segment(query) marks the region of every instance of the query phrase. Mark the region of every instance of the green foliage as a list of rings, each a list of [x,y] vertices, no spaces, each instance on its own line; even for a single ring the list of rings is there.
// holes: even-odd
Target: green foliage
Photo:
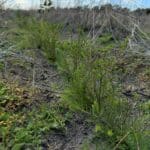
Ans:
[[[9,89],[3,82],[0,82],[0,106],[5,106],[6,104],[7,103],[11,101],[15,101],[16,99],[16,97]]]
[[[99,38],[102,46],[93,45],[91,41],[82,37],[76,40],[70,41],[63,41],[60,45],[57,51],[57,62],[58,68],[62,74],[64,74],[67,79],[66,86],[62,96],[63,101],[68,104],[69,108],[75,111],[80,111],[90,115],[92,122],[96,125],[95,130],[95,138],[100,139],[104,138],[106,141],[106,145],[110,145],[110,149],[116,146],[116,143],[120,143],[116,147],[123,150],[133,147],[137,148],[137,138],[134,131],[135,129],[140,138],[138,140],[145,139],[145,135],[142,131],[141,133],[137,131],[135,125],[138,119],[134,119],[132,116],[132,112],[133,110],[131,105],[127,99],[123,97],[120,93],[119,86],[116,82],[116,61],[117,57],[114,55],[112,50],[116,46],[111,42],[112,38],[109,36]],[[125,49],[126,45],[126,40],[123,42],[119,42],[118,49]],[[145,122],[143,122],[137,126],[140,130]],[[141,144],[139,148],[144,148]]]
[[[114,40],[111,34],[104,34],[106,35],[101,35],[103,36],[99,37],[98,41],[102,44],[105,45],[103,44],[108,44],[109,42],[109,44],[114,41]]]
[[[41,49],[44,54],[48,60],[55,62],[56,58],[56,47],[58,40],[60,26],[55,24],[51,24],[43,20],[38,20],[31,18],[24,18],[18,21],[18,29],[15,31],[17,34],[16,38],[19,49],[25,49],[29,48],[34,49]]]
[[[0,69],[1,71],[4,67],[4,66],[3,62],[0,62]]]
[[[82,146],[81,149],[82,150],[90,150],[90,145],[88,141],[85,141]]]
[[[20,148],[26,147],[26,148],[30,147],[39,148],[41,143],[42,137],[43,134],[49,132],[49,131],[58,130],[61,132],[64,132],[65,130],[65,120],[57,108],[49,107],[45,105],[42,106],[38,109],[40,110],[35,109],[30,112],[26,112],[26,115],[24,112],[24,115],[20,114],[17,116],[16,117],[13,113],[11,114],[5,112],[1,113],[0,122],[0,132],[1,130],[0,138],[2,138],[2,144],[0,141],[0,146],[2,146],[6,148],[10,148],[15,149],[17,146],[18,150]]]
[[[72,78],[72,76],[78,67],[82,62],[83,61],[86,54],[86,51],[88,47],[88,42],[84,39],[77,39],[79,40],[75,40],[69,41],[70,40],[60,42],[57,49],[57,59],[56,63],[58,67],[58,70],[68,79]]]
[[[15,105],[15,100],[20,100],[18,95],[14,95],[18,92],[13,91],[10,87],[2,82],[0,84],[0,148],[5,149],[12,149],[16,150],[25,149],[31,148],[30,149],[36,148],[36,149],[40,148],[42,137],[45,133],[51,132],[57,130],[64,133],[66,129],[65,128],[65,122],[68,117],[66,116],[64,117],[62,116],[63,110],[59,108],[59,105],[54,105],[48,106],[50,105],[44,104],[37,108],[32,108],[32,111],[25,110],[23,109],[18,112],[15,112],[12,110],[7,109],[6,105],[7,106],[9,102],[14,102],[10,105]],[[18,101],[18,103],[22,103],[22,101]],[[16,90],[20,91],[20,88]]]
[[[49,132],[51,130],[58,130],[62,131],[65,130],[65,120],[63,120],[63,118],[56,110],[58,109],[51,108],[44,105],[45,106],[43,106],[37,110],[36,109],[31,112],[27,114],[27,121],[26,119],[27,124],[23,125],[25,126],[16,127],[14,131],[14,136],[13,136],[15,140],[13,145],[15,146],[19,144],[19,145],[24,143],[24,144],[28,145],[29,143],[30,145],[39,147],[42,138],[42,134],[45,133]]]
[[[146,76],[147,75],[149,78],[150,76],[150,68],[146,68],[144,72]]]

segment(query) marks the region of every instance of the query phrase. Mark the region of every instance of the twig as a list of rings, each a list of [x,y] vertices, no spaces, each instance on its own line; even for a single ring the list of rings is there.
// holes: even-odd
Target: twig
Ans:
[[[116,150],[119,146],[130,133],[131,132],[127,132],[120,140],[114,148],[113,150]]]

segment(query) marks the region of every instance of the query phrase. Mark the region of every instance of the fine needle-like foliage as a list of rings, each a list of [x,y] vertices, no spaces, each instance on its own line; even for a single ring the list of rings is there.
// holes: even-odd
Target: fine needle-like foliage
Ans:
[[[92,121],[95,125],[95,142],[103,137],[108,139],[107,141],[111,150],[112,146],[115,149],[126,149],[134,147],[135,149],[139,147],[146,150],[148,145],[144,146],[138,142],[147,138],[146,130],[144,131],[138,132],[138,128],[140,129],[144,126],[144,122],[147,121],[147,115],[143,114],[140,109],[137,110],[142,113],[142,117],[145,121],[139,119],[142,118],[138,115],[138,119],[134,118],[132,114],[134,110],[132,104],[125,98],[121,95],[119,86],[116,82],[117,80],[116,76],[117,70],[116,61],[117,57],[111,52],[115,46],[112,42],[111,38],[107,36],[102,37],[98,41],[102,43],[100,48],[98,48],[92,44],[89,44],[93,42],[82,37],[77,40],[69,41],[64,41],[59,48],[58,53],[58,59],[57,63],[58,65],[58,69],[67,77],[67,81],[65,89],[62,95],[63,100],[68,106],[71,110],[82,112],[89,115],[92,119]],[[137,123],[140,120],[141,122],[137,127]],[[123,52],[118,50],[118,54]],[[122,47],[123,43],[119,46]],[[139,145],[136,144],[139,143]]]
[[[43,20],[39,20],[39,21],[33,18],[25,18],[21,19],[19,18],[17,31],[15,31],[17,34],[16,38],[17,42],[17,45],[19,49],[28,49],[26,48],[35,49],[41,49],[47,59],[53,62],[55,62],[56,58],[56,46],[58,41],[59,33],[60,26],[55,24],[50,24],[47,22]]]

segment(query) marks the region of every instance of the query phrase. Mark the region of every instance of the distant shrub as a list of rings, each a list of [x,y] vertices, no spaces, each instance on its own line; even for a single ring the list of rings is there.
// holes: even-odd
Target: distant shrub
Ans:
[[[53,62],[55,62],[56,58],[56,45],[58,41],[59,30],[60,26],[55,24],[51,24],[43,20],[38,20],[31,18],[25,19],[27,18],[23,18],[22,20],[18,22],[17,36],[16,38],[18,47],[21,49],[31,48],[36,49],[41,49],[44,54],[47,58]]]

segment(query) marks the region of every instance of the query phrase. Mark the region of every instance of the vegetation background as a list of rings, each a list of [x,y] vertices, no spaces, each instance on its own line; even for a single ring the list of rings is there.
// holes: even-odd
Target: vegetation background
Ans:
[[[3,10],[3,1],[1,1],[0,18],[0,150],[15,150],[28,149],[35,150],[39,149],[52,150],[126,150],[149,150],[150,121],[150,66],[150,36],[149,25],[150,13],[150,9],[138,9],[134,11],[109,4],[93,8],[81,7],[66,9],[68,8],[48,8],[52,4],[48,1],[42,4],[40,10]]]

